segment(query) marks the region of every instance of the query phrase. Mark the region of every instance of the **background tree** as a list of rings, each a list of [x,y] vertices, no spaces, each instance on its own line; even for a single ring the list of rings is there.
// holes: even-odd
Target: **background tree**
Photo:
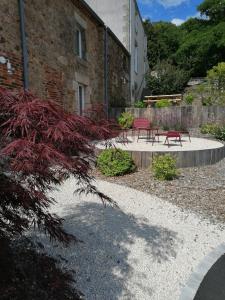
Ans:
[[[198,76],[205,76],[208,69],[212,68],[217,63],[225,59],[225,22],[222,22],[216,25],[212,26],[206,21],[201,21],[191,22],[191,20],[181,26],[181,30],[185,31],[184,38],[180,46],[175,53],[173,58],[176,64],[181,68],[190,71],[190,74],[195,77]],[[195,29],[197,24],[199,24],[199,28]],[[191,30],[192,25],[193,29]]]
[[[225,17],[225,1],[223,0],[204,0],[198,7],[198,12],[199,10],[201,14],[204,15],[214,22],[224,21]]]
[[[150,20],[146,20],[144,23],[145,30],[147,34],[148,46],[148,56],[150,68],[152,68],[159,62],[166,59],[172,59],[172,56],[176,51],[179,47],[182,37],[182,33],[178,27],[171,23],[167,22],[163,22],[151,23]]]
[[[186,71],[180,69],[169,62],[167,61],[163,61],[159,63],[154,67],[154,71],[150,73],[147,77],[147,86],[151,93],[156,95],[165,94],[169,94],[178,93],[183,91],[189,79],[189,73]]]
[[[183,23],[180,27],[173,24],[166,22],[151,23],[150,20],[144,22],[148,40],[148,57],[151,70],[162,60],[169,60],[174,66],[178,66],[179,68],[189,72],[192,77],[206,76],[208,70],[220,62],[225,61],[225,0],[206,0],[197,8],[203,17],[208,17],[202,19],[196,18],[192,18]]]

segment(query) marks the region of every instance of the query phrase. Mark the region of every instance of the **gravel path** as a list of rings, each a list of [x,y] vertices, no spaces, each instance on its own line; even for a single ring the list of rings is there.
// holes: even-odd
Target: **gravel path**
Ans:
[[[159,181],[154,179],[153,175],[149,169],[145,170],[139,170],[136,172],[124,176],[111,178],[103,176],[96,169],[93,173],[94,176],[102,180],[127,186],[149,194],[159,196],[163,199],[178,206],[182,209],[189,210],[197,214],[200,214],[214,222],[220,221],[221,222],[225,222],[225,159],[214,165],[196,168],[185,168],[180,170],[180,175],[177,180],[169,181]]]
[[[68,180],[59,191],[52,193],[58,202],[51,210],[65,218],[65,228],[71,233],[75,234],[84,243],[78,243],[66,249],[58,245],[52,246],[45,240],[45,245],[50,253],[64,257],[68,261],[63,261],[64,265],[77,271],[76,278],[78,288],[84,293],[87,300],[112,300],[116,299],[149,300],[174,300],[179,299],[180,291],[185,284],[189,276],[206,254],[225,241],[225,232],[221,225],[212,224],[192,213],[182,211],[177,207],[154,196],[130,188],[101,181],[97,181],[98,188],[116,200],[120,208],[103,207],[100,201],[92,196],[73,196],[76,183],[72,180]]]

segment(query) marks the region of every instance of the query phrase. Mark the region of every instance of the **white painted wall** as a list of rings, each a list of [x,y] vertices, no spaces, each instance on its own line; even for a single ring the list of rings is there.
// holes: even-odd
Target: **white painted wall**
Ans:
[[[147,57],[147,39],[145,35],[141,17],[137,5],[136,0],[85,0],[90,6],[99,16],[105,23],[114,33],[127,49],[131,55],[131,102],[134,102],[136,100],[140,100],[143,89],[145,86],[145,74],[148,68]],[[138,55],[138,60],[137,64],[138,68],[136,73],[135,71],[135,47],[137,47]]]

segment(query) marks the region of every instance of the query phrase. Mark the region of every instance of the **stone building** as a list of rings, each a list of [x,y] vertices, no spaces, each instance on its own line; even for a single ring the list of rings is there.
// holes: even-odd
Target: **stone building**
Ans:
[[[92,8],[104,21],[111,29],[124,45],[129,52],[131,56],[130,65],[130,78],[131,76],[130,93],[132,102],[136,100],[140,100],[142,95],[143,90],[146,86],[145,77],[147,71],[148,71],[147,48],[147,38],[144,29],[141,15],[136,0],[120,0],[116,1],[108,0],[85,0]]]
[[[130,83],[129,72],[130,56],[127,50],[119,40],[87,4],[82,0],[9,0],[1,0],[0,19],[0,85],[5,87],[18,89],[23,87],[28,88],[39,96],[47,99],[51,99],[61,104],[66,110],[79,113],[91,104],[96,102],[105,103],[108,107],[120,101],[119,105],[123,106],[130,100],[129,89]]]

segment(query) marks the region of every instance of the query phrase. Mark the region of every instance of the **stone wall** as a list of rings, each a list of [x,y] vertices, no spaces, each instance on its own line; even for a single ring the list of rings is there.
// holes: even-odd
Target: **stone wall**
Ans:
[[[14,70],[10,75],[7,69],[7,64],[0,64],[0,85],[11,89],[16,88],[21,88],[23,85],[22,59],[20,39],[19,16],[18,5],[17,0],[1,0],[0,11],[0,56],[5,58],[11,63]]]
[[[104,69],[103,40],[104,28],[93,18],[88,14],[86,10],[79,1],[43,0],[35,1],[25,0],[26,14],[26,30],[28,37],[29,59],[30,87],[32,90],[44,97],[53,99],[63,105],[65,109],[72,111],[76,111],[78,100],[78,83],[82,84],[86,87],[85,94],[86,106],[95,101],[102,101],[104,98]],[[85,28],[86,39],[87,55],[86,60],[80,58],[76,55],[75,46],[75,27],[77,20]]]
[[[129,104],[130,96],[130,85],[129,81],[130,77],[130,56],[126,49],[119,43],[114,35],[111,31],[108,31],[108,56],[109,68],[108,72],[109,92],[109,99],[110,107],[125,107]]]
[[[105,72],[104,63],[105,59],[104,34],[105,28],[103,23],[87,8],[82,0],[24,0],[25,6],[25,20],[29,59],[29,89],[41,97],[54,100],[60,104],[66,109],[73,112],[78,111],[78,84],[85,85],[85,105],[86,107],[95,102],[104,102],[105,88],[104,82],[105,76]],[[18,4],[18,0],[1,0],[1,4],[0,17],[1,21],[0,30],[0,54],[9,59],[13,67],[13,74],[7,72],[6,64],[0,64],[0,85],[12,88],[19,88],[23,86],[23,75],[19,17]],[[129,56],[124,50],[122,45],[115,39],[109,37],[110,45],[117,56],[113,56],[111,51],[108,60],[110,73],[109,78],[109,89],[110,99],[115,99],[116,95],[120,99],[126,98],[129,84],[129,78],[123,86],[121,83],[121,77],[127,76],[127,60],[129,62]],[[82,59],[77,56],[75,46],[76,23],[80,23],[85,30],[86,44],[86,58]],[[126,63],[122,64],[118,67],[117,63],[123,61],[126,55]],[[113,73],[118,80],[112,81],[112,75]],[[123,72],[123,65],[125,69]]]

